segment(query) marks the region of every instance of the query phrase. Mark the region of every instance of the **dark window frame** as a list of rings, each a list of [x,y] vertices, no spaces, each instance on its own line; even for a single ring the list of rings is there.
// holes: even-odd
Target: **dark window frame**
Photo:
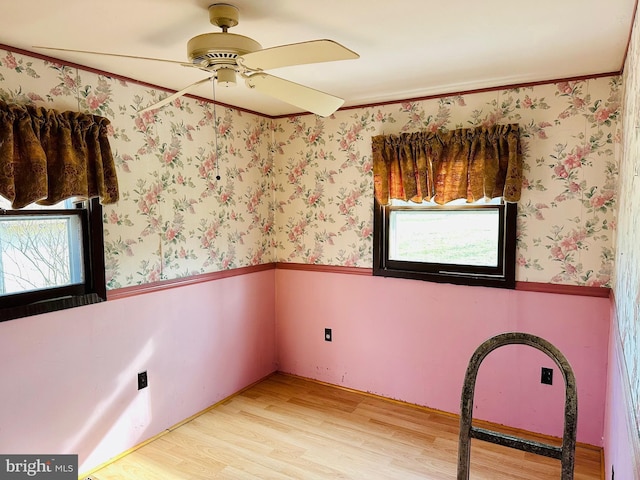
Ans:
[[[378,276],[421,280],[442,283],[449,283],[461,285],[481,286],[511,289],[515,288],[516,242],[517,218],[517,204],[508,202],[480,207],[473,205],[439,206],[431,209],[446,210],[465,210],[477,208],[491,208],[499,210],[500,218],[499,267],[462,266],[453,264],[442,264],[423,262],[411,262],[392,260],[388,259],[388,238],[390,213],[392,209],[401,210],[408,207],[393,207],[389,205],[383,206],[375,199],[374,204],[373,263],[373,275]]]
[[[103,223],[102,216],[102,207],[97,198],[93,198],[89,200],[74,202],[75,208],[70,209],[14,210],[3,210],[0,214],[10,216],[38,216],[77,215],[80,219],[82,231],[84,283],[4,295],[0,296],[0,322],[58,310],[96,303],[106,300],[106,290]]]

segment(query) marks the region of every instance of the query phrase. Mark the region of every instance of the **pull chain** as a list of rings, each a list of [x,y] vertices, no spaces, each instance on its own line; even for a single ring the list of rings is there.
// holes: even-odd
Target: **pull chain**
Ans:
[[[218,145],[218,122],[216,110],[216,89],[215,85],[217,76],[212,79],[213,89],[213,98],[214,106],[213,104],[214,114],[214,124],[215,140],[216,162],[216,181],[221,179],[219,172],[219,165],[220,157]]]

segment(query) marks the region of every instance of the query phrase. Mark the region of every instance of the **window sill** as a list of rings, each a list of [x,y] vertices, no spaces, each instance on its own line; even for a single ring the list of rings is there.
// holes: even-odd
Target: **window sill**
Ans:
[[[97,303],[104,300],[96,293],[89,294],[74,296],[70,296],[23,305],[10,308],[0,309],[0,321],[4,321],[52,312]]]
[[[477,286],[511,289],[515,289],[515,281],[507,278],[495,278],[483,275],[477,276],[470,274],[462,274],[458,275],[454,274],[421,272],[400,270],[380,269],[373,268],[373,275],[375,276],[410,279],[413,280],[419,280],[438,283],[446,283],[458,285]]]

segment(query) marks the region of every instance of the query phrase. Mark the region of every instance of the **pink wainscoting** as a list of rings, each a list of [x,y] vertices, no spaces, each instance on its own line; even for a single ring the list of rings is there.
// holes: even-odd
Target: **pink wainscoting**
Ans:
[[[627,371],[624,364],[618,331],[611,329],[609,366],[606,399],[606,419],[604,428],[605,476],[607,480],[612,479],[612,467],[615,472],[615,479],[628,480],[640,480],[640,438],[637,432],[638,426],[634,418],[633,408],[631,403],[630,388],[627,383]]]
[[[461,386],[468,361],[474,350],[487,338],[506,331],[522,331],[543,337],[561,350],[573,367],[577,380],[579,402],[578,441],[602,447],[609,327],[609,299],[602,298],[438,284],[419,281],[318,272],[276,269],[276,327],[279,370],[454,413],[459,412]],[[539,351],[527,346],[506,346],[491,353],[481,366],[476,389],[474,417],[548,435],[562,437],[564,394],[563,378],[554,363]],[[550,386],[539,383],[541,366],[554,367],[554,384]],[[324,327],[333,328],[333,342],[324,342]]]
[[[0,323],[0,453],[79,453],[80,472],[85,472],[269,374],[276,369],[274,318],[274,270],[260,272],[130,297],[90,306]],[[148,371],[149,388],[137,391],[137,372]]]

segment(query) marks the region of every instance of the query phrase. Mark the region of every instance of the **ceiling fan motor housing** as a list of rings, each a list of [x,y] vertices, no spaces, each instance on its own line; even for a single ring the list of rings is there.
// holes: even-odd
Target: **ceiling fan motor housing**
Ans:
[[[189,40],[187,46],[187,54],[189,59],[193,64],[205,67],[213,67],[221,65],[236,65],[236,60],[238,56],[257,51],[262,49],[261,45],[249,37],[225,32],[215,32],[196,36]]]
[[[208,70],[231,69],[235,70],[237,66],[236,58],[239,56],[263,49],[259,43],[246,36],[228,33],[228,29],[237,25],[239,20],[239,12],[237,7],[229,4],[220,3],[209,6],[209,15],[211,23],[223,29],[223,32],[210,33],[199,35],[189,40],[187,46],[187,56],[192,63]]]

